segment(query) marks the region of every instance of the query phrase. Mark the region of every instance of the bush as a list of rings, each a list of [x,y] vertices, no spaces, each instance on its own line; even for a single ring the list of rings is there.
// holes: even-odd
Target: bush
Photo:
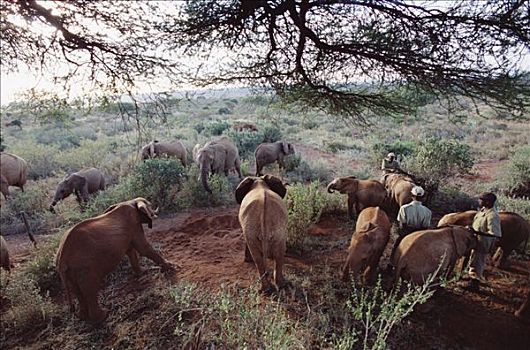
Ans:
[[[395,153],[398,158],[406,157],[412,155],[414,152],[417,144],[413,141],[405,141],[399,140],[392,143],[382,143],[379,139],[375,139],[371,141],[372,145],[370,149],[370,156],[371,162],[379,168],[381,163],[382,159],[386,157],[388,153],[392,152]]]
[[[288,219],[287,248],[291,251],[301,253],[304,249],[308,228],[318,221],[325,207],[326,203],[325,194],[319,188],[319,182],[313,182],[309,185],[297,184],[289,187],[285,201],[288,209]]]
[[[227,115],[232,113],[230,109],[226,107],[223,107],[218,109],[218,114],[223,115]]]
[[[526,218],[530,223],[530,200],[523,198],[513,198],[503,195],[498,195],[498,200],[496,204],[499,210],[506,211],[514,212]]]
[[[226,130],[230,128],[230,124],[228,122],[224,121],[217,121],[209,123],[208,123],[204,125],[204,131],[210,135],[217,136],[221,135]]]
[[[429,204],[430,209],[434,211],[443,215],[450,213],[463,211],[470,210],[474,210],[478,207],[478,203],[477,199],[470,196],[459,189],[455,187],[448,186],[446,187],[442,187],[439,191],[434,194],[432,199]]]
[[[517,148],[509,158],[503,170],[501,177],[500,186],[511,196],[530,198],[530,144]]]
[[[27,140],[22,143],[18,143],[10,149],[10,153],[16,154],[26,160],[28,164],[28,170],[27,175],[29,179],[36,180],[52,176],[59,168],[59,150],[56,146],[50,145],[50,146],[39,144],[32,140]]]
[[[467,173],[472,167],[474,163],[474,157],[472,156],[470,146],[455,140],[447,140],[436,138],[428,138],[417,145],[413,154],[405,159],[405,168],[418,175],[427,179],[431,179],[437,181],[453,176],[459,173]]]
[[[273,142],[280,141],[282,138],[282,133],[279,127],[269,124],[262,127],[261,130],[263,134],[263,142],[271,143]]]
[[[159,206],[162,209],[168,209],[175,208],[175,201],[177,193],[182,186],[186,172],[179,160],[169,158],[165,159],[150,159],[143,162],[138,165],[132,176],[132,187],[134,192],[141,194],[141,196],[151,201],[155,206]]]
[[[138,193],[137,190],[133,185],[133,180],[132,175],[121,179],[119,183],[113,186],[107,187],[104,191],[100,192],[95,196],[91,198],[87,205],[83,214],[78,219],[88,218],[102,214],[106,209],[115,204],[142,196],[144,192]]]
[[[213,194],[210,194],[204,189],[199,179],[200,172],[198,166],[194,164],[188,169],[187,181],[183,183],[181,190],[177,195],[175,204],[178,209],[185,209],[195,207],[209,207],[229,204],[234,202],[233,187],[226,176],[222,175],[211,175],[208,181]]]
[[[55,264],[55,255],[58,249],[62,235],[61,234],[57,234],[50,237],[45,241],[40,240],[36,250],[32,252],[31,257],[28,262],[23,271],[26,276],[37,284],[40,290],[56,294],[61,288],[60,279]]]
[[[332,180],[333,176],[332,171],[329,169],[329,165],[324,161],[320,160],[312,161],[300,160],[300,162],[293,171],[287,171],[287,175],[290,180],[299,182],[318,181],[327,183]],[[292,163],[289,164],[289,168],[295,165],[298,161],[296,155],[286,158],[294,158]]]
[[[247,130],[239,132],[234,130],[229,130],[226,134],[235,144],[239,150],[239,154],[241,158],[249,159],[253,158],[254,153],[258,145],[262,143],[264,138],[263,133],[259,132],[247,131]]]

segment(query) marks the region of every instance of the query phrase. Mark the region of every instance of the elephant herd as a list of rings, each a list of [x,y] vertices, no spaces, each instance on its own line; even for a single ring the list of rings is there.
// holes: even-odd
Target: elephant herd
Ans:
[[[142,197],[112,205],[101,215],[82,221],[68,230],[62,238],[56,257],[56,265],[70,305],[73,310],[73,297],[77,298],[79,305],[79,318],[98,324],[106,318],[106,312],[98,305],[98,295],[105,276],[115,269],[123,257],[127,256],[136,275],[141,274],[139,255],[147,257],[165,270],[170,271],[174,268],[147,241],[142,224],[150,226],[157,215],[150,202]],[[276,162],[282,167],[285,156],[294,153],[293,145],[280,141],[275,143],[263,144],[256,149],[256,176],[244,177],[235,190],[235,199],[240,206],[238,215],[246,245],[245,260],[254,262],[258,272],[262,292],[268,294],[291,285],[282,274],[286,249],[288,211],[284,199],[288,189],[280,178],[270,175],[260,175],[264,165]],[[382,255],[389,241],[395,209],[411,201],[411,190],[415,185],[411,178],[398,174],[387,174],[380,180],[361,180],[352,176],[333,179],[327,187],[328,192],[337,191],[348,196],[348,215],[358,215],[342,274],[343,281],[361,273],[365,283],[373,282]],[[393,257],[396,275],[419,285],[432,273],[447,274],[452,272],[458,258],[467,256],[477,243],[477,237],[465,227],[473,219],[474,211],[445,215],[436,227],[411,233],[401,241]],[[224,136],[193,148],[193,157],[200,169],[200,180],[205,190],[211,192],[207,179],[209,174],[228,174],[232,169],[242,178],[238,149],[230,139]],[[59,185],[50,208],[71,193],[75,193],[80,203],[86,201],[89,194],[103,190],[105,185],[102,173],[91,167],[80,171],[64,178]],[[505,212],[500,214],[503,236],[499,243],[498,263],[503,265],[511,251],[530,236],[530,224],[518,214]],[[167,142],[152,141],[140,151],[143,159],[165,155],[177,157],[187,166],[187,151],[181,141]],[[22,187],[26,181],[12,174],[5,174],[2,164],[2,192],[5,196],[4,183]],[[2,153],[2,163],[5,157],[26,171],[27,165],[21,158]],[[274,260],[274,274],[272,280],[268,266],[268,258]]]

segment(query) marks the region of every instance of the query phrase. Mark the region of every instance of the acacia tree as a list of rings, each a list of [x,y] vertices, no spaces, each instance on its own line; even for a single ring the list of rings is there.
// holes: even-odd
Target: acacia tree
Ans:
[[[523,56],[528,59],[530,39],[529,2],[522,0],[428,2],[389,0],[243,0],[234,1],[192,0],[187,2],[180,17],[164,24],[165,32],[175,34],[175,47],[184,47],[192,57],[218,57],[192,77],[192,82],[204,84],[238,82],[271,86],[281,95],[310,106],[318,107],[362,121],[367,113],[383,114],[407,111],[410,99],[402,97],[403,87],[410,91],[424,91],[439,96],[453,96],[462,95],[487,102],[496,107],[502,107],[521,111],[528,107],[528,78],[521,69]],[[226,52],[231,55],[219,55]]]
[[[32,68],[48,68],[57,77],[71,83],[81,71],[89,72],[89,79],[96,85],[118,93],[129,91],[136,85],[161,78],[198,85],[237,83],[271,87],[283,98],[312,107],[317,107],[362,122],[370,114],[381,115],[408,111],[412,93],[425,91],[436,96],[465,96],[490,103],[494,107],[522,111],[529,106],[528,76],[524,75],[522,59],[529,56],[529,3],[523,0],[459,1],[430,2],[386,0],[191,0],[185,2],[59,1],[41,3],[34,0],[15,0],[0,2],[2,70],[14,71],[23,63]]]

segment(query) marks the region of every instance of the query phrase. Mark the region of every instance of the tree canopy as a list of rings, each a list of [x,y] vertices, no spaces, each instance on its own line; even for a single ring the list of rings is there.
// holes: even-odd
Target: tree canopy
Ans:
[[[97,2],[85,1],[53,2],[53,6],[46,7],[33,0],[1,2],[2,70],[13,71],[22,63],[32,67],[65,64],[71,69],[63,77],[69,80],[81,66],[89,69],[91,78],[103,85],[115,87],[129,86],[162,77],[172,81],[198,86],[226,84],[243,84],[271,88],[288,101],[296,101],[305,106],[322,108],[335,114],[363,122],[366,116],[408,112],[416,93],[427,93],[440,98],[463,96],[486,102],[495,107],[523,111],[529,106],[529,78],[522,61],[530,56],[530,4],[524,0],[460,1],[429,2],[385,0],[191,0],[184,2]]]

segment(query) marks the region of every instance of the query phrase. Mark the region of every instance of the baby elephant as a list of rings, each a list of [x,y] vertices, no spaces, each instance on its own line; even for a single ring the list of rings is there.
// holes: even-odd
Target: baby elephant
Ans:
[[[269,295],[275,289],[271,283],[267,266],[267,260],[270,255],[276,263],[274,274],[276,286],[281,289],[287,285],[282,272],[286,247],[287,221],[287,209],[283,199],[286,193],[286,189],[280,179],[274,176],[266,175],[261,177],[247,177],[239,184],[235,192],[236,201],[240,204],[239,219],[247,245],[258,270],[261,281],[261,291]]]
[[[273,143],[263,143],[258,146],[255,152],[256,166],[256,176],[260,176],[262,170],[265,165],[271,164],[275,162],[278,162],[280,170],[285,167],[284,161],[284,157],[296,153],[292,144],[284,141],[278,141]]]
[[[363,210],[360,214],[357,221],[354,235],[352,237],[347,259],[343,269],[343,281],[348,281],[350,270],[355,275],[362,271],[365,284],[373,283],[379,260],[388,242],[390,235],[391,224],[385,212],[378,207],[370,207]]]
[[[172,269],[171,265],[155,251],[146,239],[142,224],[147,223],[150,229],[152,225],[152,220],[157,217],[149,202],[141,197],[136,199],[120,203],[110,207],[101,215],[81,222],[70,229],[63,237],[56,256],[56,265],[65,290],[70,308],[73,312],[72,293],[78,300],[80,305],[79,318],[98,324],[106,318],[106,311],[102,310],[98,303],[98,295],[105,276],[114,270],[126,254],[136,275],[142,272],[139,264],[138,253],[153,261],[165,270]]]
[[[401,277],[418,285],[423,284],[429,275],[435,272],[441,264],[439,275],[443,273],[448,277],[450,276],[458,259],[463,256],[469,254],[470,250],[476,247],[477,241],[476,237],[472,232],[461,226],[447,226],[438,228],[419,231],[413,233],[407,236],[402,240],[397,249],[394,256],[394,266],[396,266],[396,280]]]
[[[58,185],[52,202],[49,209],[52,212],[54,212],[54,206],[60,201],[74,193],[78,202],[81,205],[87,202],[89,198],[89,195],[105,189],[105,181],[102,172],[95,168],[86,168],[66,176]]]

